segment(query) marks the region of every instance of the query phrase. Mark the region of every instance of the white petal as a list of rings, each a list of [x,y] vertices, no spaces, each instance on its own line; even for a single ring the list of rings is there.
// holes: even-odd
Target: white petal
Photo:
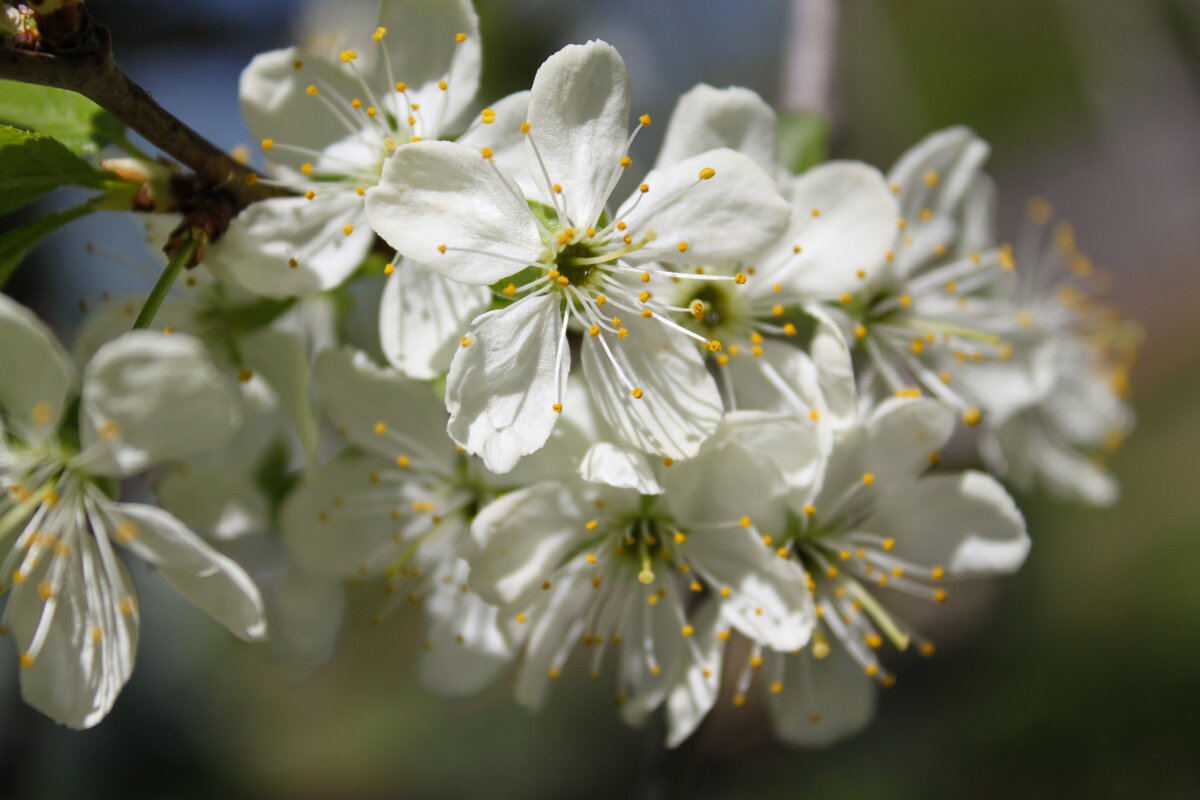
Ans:
[[[549,671],[560,651],[565,647],[572,648],[575,643],[566,641],[584,609],[594,594],[590,578],[582,570],[563,570],[528,614],[529,633],[522,663],[517,675],[514,688],[515,698],[520,705],[535,711],[544,704],[550,679]]]
[[[991,148],[970,129],[960,126],[931,134],[903,155],[889,173],[888,182],[897,188],[901,215],[908,223],[905,232],[912,242],[898,248],[888,270],[900,281],[931,261],[937,245],[944,245],[957,254],[965,201],[969,196],[972,200],[972,234],[978,233],[981,196],[975,190],[983,176],[981,169]],[[932,213],[923,215],[926,208]]]
[[[521,193],[526,197],[539,197],[545,180],[535,176],[531,168],[540,170],[535,162],[531,164],[521,125],[527,121],[530,92],[526,90],[509,95],[493,103],[490,107],[494,113],[493,122],[475,124],[455,141],[480,153],[485,146],[493,151],[492,160],[502,171],[519,185]]]
[[[441,136],[472,102],[478,90],[481,67],[481,43],[478,20],[470,0],[384,0],[380,5],[379,26],[387,29],[380,45],[386,48],[391,66],[390,77],[381,58],[376,61],[370,83],[375,92],[398,96],[390,79],[407,83],[410,99],[420,105],[423,123],[421,134],[430,139]],[[466,34],[463,43],[455,41],[458,33]],[[437,84],[444,79],[448,88],[442,90]]]
[[[1067,446],[1054,442],[1042,440],[1041,444],[1033,445],[1038,475],[1050,493],[1059,499],[1103,507],[1114,505],[1119,496],[1120,488],[1114,476],[1090,459]]]
[[[294,146],[320,150],[347,135],[347,126],[319,98],[307,95],[307,87],[315,85],[328,96],[358,97],[359,85],[350,73],[311,53],[294,47],[261,53],[243,70],[239,84],[239,96],[242,114],[255,140],[271,139]],[[270,154],[273,161],[294,168],[313,160],[311,156],[276,148]]]
[[[139,621],[135,603],[130,614],[122,614],[118,607],[122,600],[135,594],[127,570],[117,560],[114,573],[103,568],[96,544],[88,535],[77,538],[78,551],[70,558],[60,591],[49,601],[42,600],[38,585],[48,566],[32,574],[26,582],[13,587],[4,617],[22,653],[27,653],[48,603],[55,602],[54,617],[45,641],[32,666],[21,668],[21,688],[24,701],[56,721],[75,729],[89,728],[104,719],[132,672],[139,631]]]
[[[431,380],[447,372],[461,336],[475,317],[487,310],[492,295],[486,287],[457,283],[408,259],[402,259],[386,282],[381,299],[379,317],[381,347],[389,363],[409,377],[418,380]]]
[[[666,700],[668,733],[666,741],[667,747],[676,747],[693,733],[716,702],[720,686],[721,663],[724,652],[723,642],[718,638],[716,629],[720,620],[719,604],[710,602],[704,604],[692,617],[694,650],[689,650],[679,674],[674,678]]]
[[[393,540],[393,534],[402,533],[410,517],[405,497],[396,484],[373,483],[371,477],[388,468],[389,464],[370,458],[336,460],[318,467],[307,482],[289,495],[281,510],[280,525],[284,545],[296,565],[317,576],[344,578],[380,574],[400,553],[406,544]]]
[[[104,509],[115,529],[129,521],[136,529],[126,546],[146,562],[157,567],[166,579],[188,600],[244,641],[266,639],[266,623],[264,605],[256,584],[234,561],[212,549],[175,517],[157,507],[128,503],[107,503]]]
[[[492,683],[514,658],[513,647],[497,625],[498,608],[485,602],[475,593],[462,591],[460,587],[468,581],[468,569],[465,562],[458,560],[451,570],[444,570],[449,581],[434,576],[435,589],[423,604],[426,620],[426,643],[420,655],[419,675],[422,686],[438,695],[452,697],[474,694]]]
[[[216,539],[227,540],[265,531],[270,528],[270,499],[254,482],[252,474],[246,468],[255,464],[229,463],[218,461],[197,461],[167,470],[154,484],[155,496],[161,506],[190,527]]]
[[[759,262],[759,270],[753,279],[757,285],[781,284],[785,296],[798,300],[839,298],[843,293],[857,294],[872,283],[887,264],[886,253],[894,246],[899,218],[898,204],[878,169],[859,162],[831,162],[814,168],[793,179],[790,188],[792,214],[788,230]]]
[[[362,264],[375,238],[366,223],[363,199],[351,190],[331,189],[319,192],[313,200],[297,197],[272,198],[252,204],[235,217],[225,234],[208,248],[204,263],[214,275],[265,297],[280,298],[307,295],[338,287]]]
[[[306,457],[310,460],[314,457],[319,435],[318,419],[309,398],[310,360],[308,349],[303,338],[291,332],[273,327],[260,329],[240,338],[237,345],[246,366],[269,383],[291,421],[298,436]]]
[[[719,525],[696,522],[686,528],[686,544],[676,546],[682,552],[685,547],[688,561],[707,583],[719,589],[730,588],[730,594],[722,603],[724,617],[744,635],[773,649],[789,651],[802,647],[808,642],[816,621],[815,610],[803,570],[793,558],[780,558],[772,548],[764,545],[759,531],[753,527],[743,528],[738,523]]]
[[[629,233],[636,241],[651,231],[657,236],[654,240],[624,259],[634,264],[660,260],[689,264],[730,263],[749,258],[765,246],[773,242],[785,231],[791,212],[790,206],[777,192],[774,181],[746,155],[720,148],[649,173],[643,181],[650,188],[644,194],[638,191],[621,207]],[[705,181],[699,178],[702,169],[715,169],[715,175]]]
[[[579,475],[589,482],[602,483],[613,487],[634,489],[643,495],[661,494],[663,490],[656,477],[653,469],[645,455],[631,448],[624,448],[610,442],[597,442],[587,450],[579,466]]]
[[[629,79],[622,58],[611,45],[601,41],[592,41],[584,45],[569,45],[548,58],[536,73],[530,94],[528,118],[531,127],[528,136],[540,154],[551,182],[562,186],[561,200],[573,225],[580,230],[592,226],[599,218],[614,176],[622,168],[618,163],[625,153],[630,99]],[[549,190],[542,179],[542,198],[550,203]]]
[[[772,108],[754,91],[739,87],[720,89],[701,83],[680,97],[671,115],[655,166],[664,167],[717,148],[728,148],[749,156],[768,174],[772,174],[777,166],[776,115]]]
[[[461,283],[488,285],[521,270],[524,264],[536,263],[544,247],[529,205],[479,151],[455,143],[424,141],[400,148],[386,161],[380,183],[366,193],[366,212],[372,228],[399,253]]]
[[[819,305],[811,304],[805,307],[805,312],[815,319],[816,325],[809,348],[813,362],[816,366],[818,382],[824,404],[823,414],[828,414],[835,427],[844,427],[854,423],[858,400],[853,363],[848,344],[839,327]]]
[[[572,549],[592,535],[586,528],[586,510],[578,499],[561,483],[543,482],[528,488],[506,494],[484,507],[472,523],[469,541],[465,543],[462,554],[470,565],[470,585],[485,601],[499,605],[508,605],[541,585]]]
[[[696,347],[689,339],[654,320],[644,320],[631,313],[622,323],[629,333],[624,340],[603,332],[616,364],[610,358],[597,337],[585,336],[582,353],[584,373],[597,409],[622,440],[648,452],[677,459],[694,456],[703,441],[716,429],[722,410],[719,393]],[[641,390],[641,398],[634,397],[633,388]],[[632,388],[621,379],[622,373]]]
[[[5,295],[0,294],[0,388],[0,405],[7,414],[6,422],[31,441],[40,441],[56,428],[76,378],[75,370],[70,358],[52,331],[29,310]]]
[[[809,418],[739,411],[727,414],[718,432],[709,442],[723,438],[730,446],[716,449],[711,457],[703,455],[696,460],[716,461],[715,468],[709,471],[712,480],[737,482],[743,479],[737,474],[744,468],[764,485],[757,492],[766,506],[768,486],[775,485],[781,476],[790,494],[798,490],[808,494],[820,484],[832,439],[823,427]],[[740,464],[736,468],[723,462],[734,451],[733,447],[739,448],[744,455],[732,457]],[[750,461],[759,462],[761,466],[741,465],[748,457]],[[736,516],[748,513],[743,499],[742,510]],[[731,499],[738,498],[735,492]]]
[[[782,501],[788,489],[783,471],[757,448],[765,443],[769,428],[776,428],[776,436],[792,445],[815,437],[799,423],[791,424],[786,418],[740,412],[732,421],[723,424],[716,434],[706,441],[697,456],[663,470],[662,478],[667,506],[679,525],[686,529],[691,524],[734,522],[750,515],[765,531],[782,532],[786,509]],[[807,461],[804,455],[784,453],[789,448],[786,444],[779,447],[781,458],[800,462]],[[803,450],[816,453],[816,447],[804,441]]]
[[[783,659],[783,691],[767,696],[775,731],[788,744],[804,747],[826,746],[858,732],[868,724],[874,714],[876,691],[873,682],[839,645],[834,645],[826,657],[817,659],[807,650],[795,655],[774,654],[768,657]]]
[[[405,378],[392,371],[378,367],[364,353],[347,348],[325,350],[318,358],[314,370],[326,410],[335,425],[351,443],[394,463],[402,455],[419,462],[425,467],[450,472],[457,457],[453,444],[445,434],[446,418],[445,409],[430,385]]]
[[[221,445],[240,427],[242,420],[241,397],[229,378],[216,368],[200,340],[185,334],[135,330],[101,347],[85,368],[82,394],[81,433],[85,448],[94,444],[105,451],[108,460],[88,465],[95,472],[130,474],[164,460],[182,457]]]
[[[1031,545],[1023,517],[1010,496],[996,480],[983,472],[967,471],[957,474],[937,474],[924,477],[913,486],[889,495],[873,519],[863,524],[871,531],[894,538],[896,556],[921,564],[944,566],[947,576],[989,575],[1014,572],[1024,561]]]
[[[549,437],[559,414],[553,409],[565,393],[568,352],[562,351],[563,364],[555,375],[562,324],[558,294],[527,297],[507,307],[482,314],[463,340],[470,343],[460,347],[452,362],[446,385],[446,407],[451,415],[448,430],[451,438],[470,453],[479,455],[488,469],[500,475],[511,470],[521,457],[538,451]]]

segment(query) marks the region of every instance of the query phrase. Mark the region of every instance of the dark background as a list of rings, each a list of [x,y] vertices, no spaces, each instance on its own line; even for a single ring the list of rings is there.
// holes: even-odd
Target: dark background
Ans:
[[[887,167],[903,149],[936,127],[966,122],[992,142],[1005,236],[1015,236],[1029,196],[1046,196],[1074,226],[1082,249],[1115,275],[1113,295],[1148,334],[1134,381],[1140,427],[1113,462],[1125,494],[1113,510],[1083,510],[1022,496],[1035,546],[1021,574],[957,597],[935,615],[918,606],[909,617],[940,642],[933,660],[895,658],[901,681],[882,697],[877,721],[865,734],[823,751],[791,751],[773,744],[761,707],[721,704],[692,743],[663,762],[654,750],[660,730],[632,731],[619,725],[608,688],[567,674],[546,711],[533,717],[513,705],[510,675],[480,698],[443,702],[415,686],[416,614],[373,627],[374,591],[356,590],[342,650],[333,664],[302,684],[289,681],[266,649],[238,645],[172,594],[157,577],[140,573],[144,616],[138,668],[111,716],[93,732],[69,733],[19,703],[14,652],[0,656],[0,797],[142,797],[278,796],[291,798],[624,797],[654,774],[697,797],[1198,797],[1200,689],[1200,279],[1200,3],[1187,0],[849,0],[840,5],[834,153]],[[621,49],[633,78],[635,108],[666,122],[674,97],[698,81],[746,85],[778,101],[791,8],[781,0],[480,1],[486,47],[483,102],[529,84],[538,63],[565,43],[603,37]],[[253,54],[304,36],[304,18],[293,2],[89,0],[95,15],[112,26],[121,64],[168,108],[224,148],[250,143],[237,111],[236,75]],[[133,223],[96,214],[45,245],[8,287],[68,335],[80,318],[76,302],[106,289],[147,290],[146,274],[85,254],[84,241],[100,241],[151,271],[155,264]],[[317,25],[328,31],[342,27],[353,3],[327,5]],[[650,153],[661,124],[638,139]]]

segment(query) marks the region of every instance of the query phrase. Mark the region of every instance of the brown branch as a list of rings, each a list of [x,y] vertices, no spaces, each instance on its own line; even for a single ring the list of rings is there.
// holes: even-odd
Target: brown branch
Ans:
[[[75,91],[107,110],[156,147],[188,167],[214,189],[223,190],[233,196],[237,211],[256,201],[287,193],[257,180],[258,176],[254,170],[236,161],[160,106],[146,91],[128,77],[116,63],[112,53],[111,35],[106,27],[94,22],[85,10],[79,29],[63,43],[68,46],[53,51],[0,48],[0,77]]]

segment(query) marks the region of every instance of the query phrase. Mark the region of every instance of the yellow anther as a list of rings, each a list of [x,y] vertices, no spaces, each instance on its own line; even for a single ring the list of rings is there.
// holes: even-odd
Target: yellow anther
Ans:
[[[945,575],[945,569],[940,566],[934,566],[931,570],[931,575],[932,579],[937,580],[941,580]]]
[[[396,91],[402,93],[406,92],[407,88],[407,84],[401,81],[396,83],[395,86]]]
[[[413,136],[410,140],[410,142],[414,143],[422,141],[422,137],[418,136]]]
[[[521,123],[520,129],[523,134],[527,134],[530,129],[530,123],[526,122]]]
[[[301,172],[306,175],[312,174],[313,168],[312,163],[304,163],[301,167]]]
[[[919,355],[923,352],[924,344],[922,340],[918,338],[914,338],[911,343],[911,350],[914,354]]]
[[[636,399],[641,399],[643,396],[643,390],[639,387],[634,387],[631,392],[632,396]]]
[[[295,269],[299,267],[299,263],[297,259],[293,258],[289,258],[288,264],[290,268]]]
[[[933,214],[932,210],[928,208],[924,208],[920,213],[920,219],[923,221],[927,221],[931,219]]]
[[[924,180],[926,186],[930,188],[936,187],[940,181],[940,177],[937,171],[931,170],[925,173]]]
[[[349,236],[354,232],[354,227],[352,224],[348,224],[343,227],[343,231],[345,236]]]
[[[440,80],[437,85],[440,90],[445,91],[448,89],[448,83],[444,80]]]
[[[316,194],[312,189],[306,191],[304,195],[307,200],[311,200],[315,198]]]
[[[703,588],[701,584],[697,581],[693,581],[689,584],[689,588],[694,592],[700,592]]]
[[[593,337],[599,336],[600,330],[600,326],[595,324],[588,328],[588,334]]]
[[[563,407],[561,403],[554,403],[552,406],[553,411],[557,413],[561,413]]]
[[[717,358],[717,363],[723,367],[729,363],[729,356],[725,354],[720,354]]]
[[[509,283],[501,292],[508,297],[512,297],[516,294],[517,288],[514,283]]]
[[[741,693],[736,693],[732,698],[732,702],[735,707],[741,707],[745,705],[746,699],[745,695]]]
[[[623,238],[623,242],[627,245],[631,244],[632,242],[632,236],[626,234]]]
[[[402,468],[406,468],[410,466],[411,460],[407,455],[399,455],[396,460],[397,465]]]
[[[623,231],[627,228],[627,224],[623,221],[619,221],[616,226],[617,230]]]
[[[762,539],[764,546],[770,547],[773,542],[773,538],[769,535],[763,535]]]
[[[362,107],[362,103],[361,99],[356,98],[351,100],[351,105],[353,109],[358,109]]]
[[[863,325],[860,324],[855,328],[854,333],[857,338],[864,338],[867,334],[867,328]]]
[[[460,343],[462,347],[468,347],[473,341],[472,339],[466,336],[460,337]]]
[[[390,275],[394,273],[395,267],[393,263],[385,264],[383,271],[385,275]]]
[[[627,155],[620,158],[620,165],[623,167],[627,167],[631,166],[632,162],[631,158]]]
[[[875,481],[875,476],[871,473],[864,473],[862,476],[862,483],[865,485],[872,485]]]
[[[347,49],[340,52],[340,58],[343,63],[349,63],[357,58],[357,54],[355,51]]]
[[[455,40],[458,43],[462,43],[466,41],[467,35],[463,32],[456,33]]]
[[[708,180],[715,176],[716,170],[710,167],[706,167],[701,169],[699,173],[699,180]]]
[[[32,667],[35,662],[34,657],[27,652],[21,654],[20,659],[20,665],[25,668]]]
[[[865,672],[869,677],[873,677],[877,675],[879,671],[879,666],[873,663],[866,666]]]
[[[54,413],[52,405],[44,400],[35,404],[31,411],[31,416],[33,421],[38,424],[47,424],[53,419]]]
[[[682,253],[687,251],[689,244],[685,241],[680,241],[677,246],[678,250]]]
[[[556,182],[553,186],[553,191],[556,193],[562,193],[562,186]],[[572,233],[568,235],[573,235],[573,233]]]
[[[647,193],[650,188],[648,184],[644,183],[639,186],[639,191],[643,193]]]
[[[707,346],[710,352],[715,352],[720,351],[722,346],[720,341],[716,340],[709,341]]]
[[[972,427],[978,425],[982,419],[982,413],[978,407],[972,407],[963,412],[962,419],[965,424]]]
[[[668,457],[664,457],[662,462],[664,467],[668,467],[672,466],[674,462],[672,458]]]
[[[682,635],[686,637],[692,636],[694,632],[693,626],[689,625],[684,625],[681,630]]]
[[[898,222],[898,229],[903,230],[907,228],[907,220],[901,218]]]
[[[388,428],[385,422],[379,420],[374,426],[374,432],[378,435],[383,435],[387,433]]]
[[[752,343],[756,344],[760,344],[765,340],[761,333],[756,331],[751,334],[750,339]]]
[[[445,253],[447,249],[447,245],[445,244],[441,244],[437,246],[437,249],[439,253]]]
[[[730,587],[723,587],[720,591],[721,597],[729,597],[731,593]],[[728,638],[728,634],[726,634],[725,638]]]
[[[294,60],[293,65],[294,69],[297,70],[302,69],[305,63],[301,60]]]
[[[852,296],[848,293],[843,293],[840,298],[840,302],[844,305],[849,304],[852,300]]]
[[[243,175],[243,179],[247,186],[254,186],[258,181],[258,175],[252,172],[248,172]]]
[[[902,294],[899,298],[900,305],[906,308],[910,307],[912,303],[912,300],[910,296],[906,294]]]
[[[811,212],[811,217],[815,218],[819,217],[821,213],[819,209],[817,208],[813,208]]]
[[[651,292],[647,291],[641,291],[638,296],[639,301],[643,303],[647,302],[652,296]]]
[[[118,608],[121,613],[126,616],[132,615],[135,609],[135,602],[133,598],[129,596],[126,596],[119,601]]]
[[[309,85],[306,90],[307,94],[310,96],[316,96],[318,93],[318,87],[315,85]]]
[[[751,523],[751,519],[747,516],[743,516],[740,520],[740,525],[742,528],[746,528],[750,527]]]
[[[269,138],[261,140],[261,145],[264,151],[268,151],[272,149],[274,145],[274,140]]]
[[[810,410],[809,416],[812,421],[817,421],[820,417],[820,413],[818,409],[815,408]]]
[[[761,357],[763,353],[763,350],[761,346],[756,345],[752,347],[752,354],[756,357]]]
[[[935,601],[941,603],[946,601],[948,597],[947,592],[942,589],[936,589],[934,595]]]
[[[895,544],[895,540],[890,537],[884,539],[882,545],[885,551],[890,551],[894,548]]]
[[[777,304],[772,307],[772,312],[773,316],[781,316],[784,314],[785,310],[783,306]]]
[[[629,334],[629,332],[625,327],[620,327],[617,332],[618,338],[626,338]],[[635,394],[635,396],[640,396],[640,394]]]

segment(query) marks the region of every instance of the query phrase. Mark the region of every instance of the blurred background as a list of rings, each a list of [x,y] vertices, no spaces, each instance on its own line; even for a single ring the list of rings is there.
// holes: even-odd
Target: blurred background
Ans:
[[[833,152],[886,167],[907,147],[935,128],[965,122],[993,144],[1004,234],[1015,236],[1030,196],[1044,196],[1074,225],[1082,250],[1114,273],[1112,296],[1148,334],[1133,382],[1140,427],[1112,462],[1125,494],[1110,511],[1083,510],[1022,496],[1035,546],[1023,572],[911,619],[940,642],[934,659],[895,658],[900,682],[882,696],[877,720],[864,734],[822,751],[793,751],[773,744],[762,707],[720,705],[690,744],[666,757],[655,748],[662,730],[629,731],[618,722],[608,686],[566,677],[546,710],[534,717],[514,706],[509,675],[481,697],[449,702],[421,693],[413,672],[420,627],[415,612],[373,626],[376,591],[356,591],[342,648],[332,664],[299,683],[268,652],[235,643],[146,572],[139,573],[144,619],[137,671],[109,719],[82,735],[59,728],[18,701],[14,653],[0,656],[0,797],[73,797],[501,798],[661,796],[644,776],[666,777],[677,796],[915,798],[1200,797],[1200,523],[1200,50],[1200,0],[843,0],[837,6],[836,55],[828,94],[835,118]],[[635,111],[666,122],[675,96],[699,81],[752,87],[775,103],[794,96],[786,74],[806,33],[786,0],[478,0],[485,41],[484,102],[528,85],[540,61],[566,43],[602,37],[619,47],[632,75]],[[349,24],[374,25],[353,3],[214,0],[88,0],[96,16],[112,27],[121,65],[166,107],[225,149],[250,142],[237,110],[237,74],[255,53]],[[44,244],[7,287],[69,336],[80,320],[78,300],[151,285],[146,275],[85,252],[90,240],[154,266],[135,223],[95,214]],[[638,138],[648,159],[662,124]]]

